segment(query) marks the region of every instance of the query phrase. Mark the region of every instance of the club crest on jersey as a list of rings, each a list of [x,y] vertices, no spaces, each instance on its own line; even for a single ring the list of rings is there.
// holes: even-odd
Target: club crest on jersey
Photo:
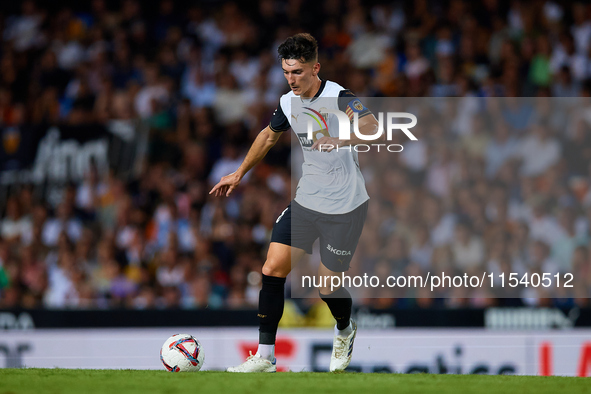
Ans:
[[[350,105],[355,112],[359,112],[363,110],[364,108],[363,104],[358,100],[353,100],[353,101],[348,104]]]

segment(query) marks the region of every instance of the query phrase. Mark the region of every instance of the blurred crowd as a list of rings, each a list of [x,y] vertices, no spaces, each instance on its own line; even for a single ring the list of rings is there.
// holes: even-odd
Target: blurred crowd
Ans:
[[[352,275],[377,275],[383,285],[390,276],[474,276],[487,278],[483,286],[458,287],[447,285],[431,291],[430,287],[385,288],[368,286],[355,290],[359,298],[376,298],[370,304],[381,307],[414,305],[455,307],[466,306],[480,307],[497,305],[588,306],[591,293],[591,137],[591,101],[588,97],[572,98],[530,97],[467,97],[458,98],[380,98],[375,106],[402,109],[415,114],[421,123],[411,130],[419,140],[411,141],[402,136],[403,153],[358,154],[370,196],[369,214],[352,267]]]
[[[290,168],[291,136],[287,132],[230,198],[213,198],[207,193],[220,177],[234,171],[288,88],[275,52],[280,42],[296,32],[308,31],[318,39],[322,78],[338,82],[361,97],[420,97],[416,107],[425,113],[417,130],[418,142],[404,142],[404,153],[359,157],[371,198],[369,215],[351,274],[372,270],[380,275],[485,269],[491,272],[574,272],[578,293],[518,288],[507,292],[515,304],[587,306],[591,285],[591,197],[587,191],[591,182],[591,118],[585,110],[585,97],[591,96],[591,5],[569,1],[435,1],[285,0],[187,2],[183,1],[96,0],[48,4],[27,0],[0,6],[0,126],[4,130],[26,124],[83,124],[140,118],[150,129],[149,148],[141,176],[131,181],[93,167],[82,183],[64,186],[59,204],[50,205],[35,185],[25,184],[12,188],[0,222],[0,307],[95,308],[239,308],[257,306],[261,269],[275,219],[289,203],[293,187]],[[452,290],[431,295],[417,292],[379,294],[358,292],[356,302],[374,307],[407,306],[479,306],[509,303],[494,292]],[[452,97],[453,110],[434,109],[429,97]]]

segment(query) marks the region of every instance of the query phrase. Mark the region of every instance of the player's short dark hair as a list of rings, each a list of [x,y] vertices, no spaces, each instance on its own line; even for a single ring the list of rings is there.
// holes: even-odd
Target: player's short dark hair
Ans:
[[[318,45],[316,39],[308,33],[299,33],[286,39],[279,47],[278,52],[280,60],[287,59],[293,59],[298,60],[304,63],[317,60],[318,56]]]

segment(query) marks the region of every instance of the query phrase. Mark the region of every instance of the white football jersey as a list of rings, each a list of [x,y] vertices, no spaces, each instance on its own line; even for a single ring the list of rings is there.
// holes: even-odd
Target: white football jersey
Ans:
[[[358,154],[352,147],[342,147],[331,152],[312,150],[311,147],[315,141],[324,136],[339,137],[338,121],[336,115],[326,113],[326,110],[339,110],[346,113],[351,120],[354,111],[361,117],[371,113],[355,95],[338,84],[330,81],[323,81],[318,93],[313,99],[302,99],[291,91],[281,97],[279,106],[273,115],[271,122],[271,129],[278,132],[291,127],[299,140],[303,153],[302,176],[297,187],[295,201],[308,209],[327,214],[341,214],[350,212],[369,199],[365,186],[365,182],[359,167]],[[308,139],[308,121],[312,123],[313,139]]]

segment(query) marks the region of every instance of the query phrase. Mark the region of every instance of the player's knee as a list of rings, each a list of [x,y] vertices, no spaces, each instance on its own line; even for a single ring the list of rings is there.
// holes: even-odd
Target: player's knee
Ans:
[[[331,295],[333,292],[330,287],[319,287],[318,289],[320,298],[321,297],[325,297]]]
[[[278,277],[286,277],[289,273],[291,269],[289,261],[284,261],[268,257],[264,265],[263,264],[262,272],[264,275]]]
[[[327,276],[324,278],[319,278],[319,282],[322,286],[318,287],[319,294],[322,298],[322,296],[330,296],[341,288],[340,280],[332,280],[332,277]],[[340,279],[338,276],[334,279]]]

